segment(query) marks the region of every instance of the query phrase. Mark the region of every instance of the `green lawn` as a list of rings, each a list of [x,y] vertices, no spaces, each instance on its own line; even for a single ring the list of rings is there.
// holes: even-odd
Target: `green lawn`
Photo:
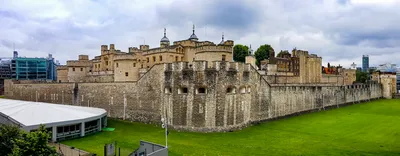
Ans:
[[[237,132],[217,133],[205,133],[179,132],[171,131],[168,142],[170,155],[314,155],[318,156],[323,155],[400,155],[400,100],[378,100],[368,103],[358,104],[340,108],[272,121],[249,127]],[[116,128],[114,132],[103,132],[82,138],[63,142],[64,143],[84,150],[102,155],[103,149],[103,145],[116,140],[121,149],[122,155],[126,155],[136,149],[139,145],[139,140],[145,140],[161,144],[165,144],[164,132],[162,128],[151,125],[121,121],[109,120],[109,127]]]
[[[4,98],[4,95],[0,95],[0,98]]]

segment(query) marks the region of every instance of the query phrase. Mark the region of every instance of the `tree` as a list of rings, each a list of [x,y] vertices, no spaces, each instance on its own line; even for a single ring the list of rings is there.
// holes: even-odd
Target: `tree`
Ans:
[[[0,154],[1,156],[5,156],[11,153],[12,153],[13,148],[15,143],[15,139],[17,139],[21,138],[21,135],[20,130],[18,127],[14,126],[4,125],[0,125]]]
[[[247,46],[239,44],[238,44],[233,47],[233,60],[237,62],[245,62],[245,57],[249,55],[249,48]]]
[[[357,71],[356,72],[356,81],[358,82],[365,83],[368,79],[369,81],[368,73],[367,72]]]
[[[373,68],[369,68],[368,71],[369,74],[371,74],[377,71],[377,70]]]
[[[1,141],[0,146],[0,155],[18,156],[29,155],[48,156],[57,155],[56,150],[52,147],[48,146],[48,141],[50,137],[43,125],[41,125],[38,131],[32,132],[27,132],[20,130],[17,126],[4,125],[0,125],[0,137]]]
[[[277,55],[277,57],[283,57],[285,55],[289,55],[291,54],[287,51],[289,50],[285,50],[283,51],[281,50]]]
[[[265,59],[268,59],[270,54],[274,52],[274,50],[270,45],[266,44],[264,44],[259,47],[255,53],[256,62],[257,66],[260,66],[260,62]]]

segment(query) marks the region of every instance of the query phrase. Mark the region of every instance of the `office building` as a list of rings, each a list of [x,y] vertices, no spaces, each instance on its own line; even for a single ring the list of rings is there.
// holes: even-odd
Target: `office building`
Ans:
[[[363,55],[362,60],[362,71],[364,72],[368,72],[369,66],[369,56],[367,55]]]

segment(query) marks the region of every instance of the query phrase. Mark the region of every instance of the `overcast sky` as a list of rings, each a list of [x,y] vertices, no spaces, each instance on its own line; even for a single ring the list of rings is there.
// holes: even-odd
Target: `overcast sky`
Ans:
[[[234,40],[236,44],[252,45],[255,51],[261,44],[270,44],[277,52],[281,50],[290,50],[295,47],[322,56],[324,65],[329,62],[333,65],[340,64],[348,68],[353,61],[360,67],[362,55],[370,55],[370,65],[389,63],[400,64],[400,0],[394,0],[256,0],[130,0],[67,0],[63,1],[35,0],[0,0],[0,57],[12,57],[13,43],[20,56],[37,57],[45,57],[49,53],[63,64],[70,59],[77,59],[79,54],[88,54],[90,58],[100,54],[100,45],[114,43],[117,49],[128,51],[129,46],[138,46],[144,42],[152,47],[159,46],[159,42],[163,35],[163,28],[167,28],[167,37],[172,41],[188,39],[192,32],[192,25],[196,24],[196,34],[200,40],[206,40],[219,43],[223,31],[226,39]]]

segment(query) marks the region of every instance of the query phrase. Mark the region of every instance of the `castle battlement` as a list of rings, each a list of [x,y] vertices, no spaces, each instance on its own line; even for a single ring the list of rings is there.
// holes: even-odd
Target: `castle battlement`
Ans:
[[[147,55],[156,53],[169,52],[175,53],[176,52],[175,49],[165,48],[154,48],[156,49],[151,49],[147,50],[142,53],[143,55]]]
[[[101,51],[109,50],[108,49],[108,45],[101,45]]]
[[[136,59],[134,55],[130,54],[118,54],[120,55],[115,55],[114,57],[114,61],[127,60],[135,60]]]
[[[165,71],[176,71],[189,70],[198,71],[213,70],[218,71],[222,70],[227,71],[249,71],[251,70],[251,66],[252,65],[239,62],[233,62],[217,61],[213,61],[209,67],[208,63],[210,62],[204,61],[195,61],[191,64],[188,62],[180,62],[168,63],[164,64]]]
[[[56,69],[59,70],[65,70],[69,68],[65,65],[60,65],[62,66],[57,66]]]
[[[203,46],[207,45],[216,46],[216,44],[212,42],[208,41],[204,41],[202,42],[198,42],[197,41],[196,46]]]
[[[207,52],[211,51],[214,52],[227,52],[232,53],[232,47],[228,46],[218,46],[212,45],[208,45],[206,46],[201,46],[196,48],[196,53]]]
[[[129,47],[128,50],[129,53],[140,52],[140,49],[136,47]]]
[[[70,60],[68,61],[67,62],[67,66],[70,67],[74,67],[72,66],[79,67],[83,67],[90,66],[91,62],[87,60]]]
[[[293,52],[292,50],[292,54],[294,57],[303,56],[309,56],[309,55],[308,51],[298,50],[294,50]]]

